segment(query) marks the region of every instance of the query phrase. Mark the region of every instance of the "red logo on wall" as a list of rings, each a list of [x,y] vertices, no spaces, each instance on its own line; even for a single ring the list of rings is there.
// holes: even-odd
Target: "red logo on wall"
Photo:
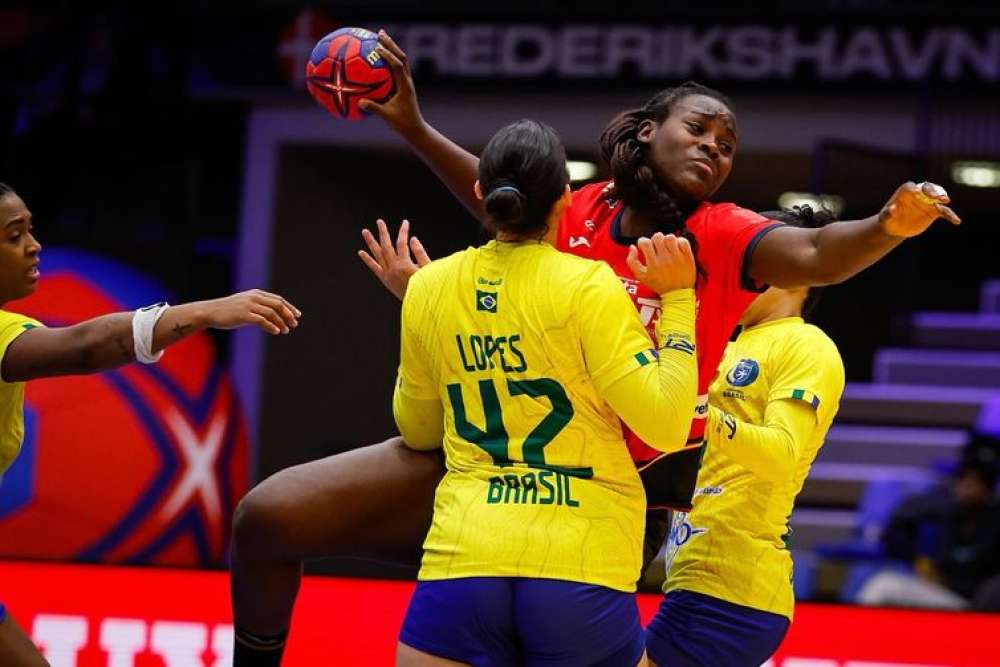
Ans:
[[[305,65],[316,43],[324,36],[339,26],[325,11],[313,9],[302,9],[292,22],[283,29],[278,45],[277,53],[281,61],[282,68],[294,89],[303,89],[305,85]]]

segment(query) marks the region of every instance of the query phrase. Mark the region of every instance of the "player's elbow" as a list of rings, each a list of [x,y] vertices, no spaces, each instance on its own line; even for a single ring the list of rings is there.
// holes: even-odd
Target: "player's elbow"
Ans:
[[[691,389],[690,399],[686,398],[673,404],[669,412],[658,419],[656,428],[649,429],[648,437],[639,434],[651,447],[665,453],[671,453],[681,450],[686,446],[691,424],[691,417],[694,413],[697,402],[694,388]]]
[[[783,483],[791,479],[795,473],[797,461],[795,454],[794,442],[790,434],[783,432],[778,441],[774,444],[772,456],[768,457],[756,466],[754,472],[762,481],[775,484]]]

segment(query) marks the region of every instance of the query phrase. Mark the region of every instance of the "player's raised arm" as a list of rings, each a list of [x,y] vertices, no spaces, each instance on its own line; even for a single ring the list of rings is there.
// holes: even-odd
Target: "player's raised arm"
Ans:
[[[473,186],[478,177],[478,158],[440,133],[425,121],[420,112],[412,76],[406,54],[384,30],[380,30],[378,52],[389,64],[396,86],[396,94],[383,105],[366,99],[359,102],[359,108],[380,117],[397,133],[401,136],[449,189],[456,198],[480,221],[484,216],[482,201],[474,195]]]
[[[0,373],[4,382],[20,382],[37,378],[104,371],[135,361],[150,363],[156,361],[164,348],[206,328],[231,329],[246,326],[258,326],[269,334],[287,333],[297,326],[301,312],[280,296],[259,290],[251,290],[222,298],[173,306],[157,304],[132,312],[113,313],[88,320],[72,326],[55,328],[37,327],[26,330],[10,343],[3,357]]]
[[[951,201],[944,189],[932,183],[906,183],[897,190],[878,214],[862,220],[837,222],[818,229],[785,226],[770,232],[762,238],[751,256],[749,274],[756,281],[784,288],[832,284],[844,281],[876,262],[908,237],[919,235],[940,217],[958,226],[962,220],[946,205]]]

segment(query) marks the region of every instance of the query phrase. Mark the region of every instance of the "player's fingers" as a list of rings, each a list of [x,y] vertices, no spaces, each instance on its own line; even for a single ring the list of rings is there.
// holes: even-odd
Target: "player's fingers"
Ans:
[[[257,290],[258,294],[262,296],[276,301],[293,313],[295,317],[301,316],[301,311],[281,295],[261,290]]]
[[[368,99],[363,99],[358,102],[358,107],[363,111],[380,117],[384,117],[385,113],[384,105]]]
[[[403,64],[408,64],[408,59],[405,53],[384,29],[379,31],[379,43],[383,45]]]
[[[359,250],[358,255],[361,260],[373,274],[381,280],[383,278],[384,270],[381,265],[364,250]]]
[[[680,255],[693,263],[694,259],[693,252],[689,240],[683,237],[679,237],[677,240],[677,248]]]
[[[626,262],[634,276],[638,277],[645,272],[645,268],[639,260],[638,254],[638,250],[635,245],[630,245],[626,259]]]
[[[430,263],[431,260],[425,249],[422,245],[418,238],[415,236],[410,238],[410,246],[417,264],[419,266],[424,266]]]
[[[251,308],[250,312],[265,318],[269,322],[277,329],[277,332],[284,333],[288,333],[289,329],[278,314],[274,309],[264,305],[256,305]]]
[[[387,262],[390,262],[395,256],[393,245],[386,223],[381,219],[377,219],[377,225],[379,236],[379,242],[382,252],[382,259]]]
[[[946,191],[943,187],[932,182],[923,182],[919,184],[919,193],[933,202],[945,204],[950,203],[950,199]]]
[[[362,230],[362,236],[371,253],[371,256],[375,258],[380,264],[384,264],[381,248],[371,231],[366,228]]]
[[[404,219],[401,224],[396,241],[396,252],[399,257],[409,257],[409,221]]]
[[[383,45],[381,44],[375,48],[380,56],[386,60],[395,79],[398,82],[407,76],[407,66],[400,58]]]
[[[937,204],[936,207],[939,214],[949,222],[954,225],[960,225],[962,221],[960,217],[949,207],[943,204]]]
[[[296,317],[290,306],[280,297],[276,295],[267,295],[261,297],[258,303],[270,309],[277,314],[287,328],[292,328],[297,327],[298,322]]]
[[[638,248],[641,252],[646,264],[651,264],[656,262],[658,258],[658,254],[652,240],[646,237],[643,237],[638,240],[637,244]]]
[[[672,259],[676,258],[679,253],[677,245],[677,237],[672,234],[664,235],[660,243],[660,250]]]
[[[281,332],[280,328],[266,318],[256,313],[249,313],[247,320],[248,323],[257,325],[266,332],[273,335],[280,334]]]

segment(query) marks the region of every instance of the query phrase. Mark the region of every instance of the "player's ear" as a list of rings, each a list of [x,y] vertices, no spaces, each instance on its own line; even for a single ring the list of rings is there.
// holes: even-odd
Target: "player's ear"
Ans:
[[[480,181],[477,179],[474,184],[474,192],[478,200],[483,200],[484,197],[481,186]]]

